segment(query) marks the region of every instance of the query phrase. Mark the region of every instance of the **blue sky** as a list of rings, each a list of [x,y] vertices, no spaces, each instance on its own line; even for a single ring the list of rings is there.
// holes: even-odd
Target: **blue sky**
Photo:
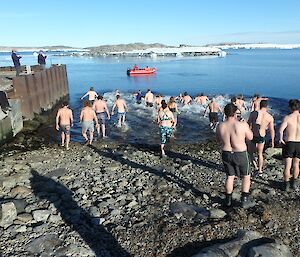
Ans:
[[[300,43],[300,1],[294,0],[253,0],[249,1],[227,0],[152,0],[148,1],[96,0],[77,1],[65,0],[16,0],[12,1],[0,0],[0,22],[1,26],[0,39],[0,46],[30,46],[67,45],[75,47],[85,47],[106,44],[129,43],[137,42],[152,43],[157,42],[172,45],[177,45],[182,43],[196,45],[201,45],[209,43],[230,42],[259,42],[282,43]]]

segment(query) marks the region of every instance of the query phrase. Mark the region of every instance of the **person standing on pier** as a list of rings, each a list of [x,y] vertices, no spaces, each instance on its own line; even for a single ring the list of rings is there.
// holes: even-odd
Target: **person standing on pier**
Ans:
[[[16,76],[19,76],[20,74],[21,67],[20,60],[23,57],[19,55],[18,56],[15,49],[13,49],[12,52],[11,57],[13,61],[16,72]]]
[[[68,108],[68,104],[69,103],[65,102],[61,105],[63,106],[58,110],[56,117],[56,130],[61,130],[61,146],[65,146],[66,144],[66,149],[69,150],[70,134],[71,127],[73,126],[73,119],[72,110]]]
[[[227,177],[225,184],[226,196],[225,205],[229,208],[232,204],[232,195],[234,187],[234,183],[235,177],[242,177],[242,195],[241,204],[243,208],[248,208],[254,206],[256,202],[253,202],[249,199],[250,193],[249,194],[251,182],[250,173],[250,165],[248,157],[247,149],[246,140],[253,140],[253,134],[249,126],[246,122],[241,122],[237,120],[237,108],[234,104],[230,103],[225,106],[224,111],[226,118],[226,120],[217,126],[217,140],[221,143],[222,155],[222,159],[224,167]]]
[[[95,92],[93,87],[91,87],[87,93],[80,98],[82,101],[87,95],[89,98],[89,100],[92,105],[93,103],[96,99],[98,96],[99,95]]]
[[[89,103],[88,101],[84,103],[84,107],[81,112],[80,117],[80,121],[82,124],[82,134],[84,138],[86,141],[86,146],[87,144],[91,145],[93,140],[94,126],[94,120],[96,124],[96,126],[97,130],[99,126],[96,114],[92,107],[90,105],[90,101]],[[89,140],[87,136],[87,131],[89,131],[90,136]]]
[[[300,150],[300,112],[299,114],[300,103],[298,99],[293,99],[289,101],[289,106],[291,113],[284,118],[279,131],[280,138],[280,142],[283,146],[282,152],[282,156],[284,159],[285,164],[284,173],[284,190],[288,191],[292,188],[293,190],[297,190],[297,181],[299,174]],[[285,131],[286,135],[284,140],[283,136]],[[293,170],[293,174],[291,177],[291,168]]]
[[[41,49],[38,56],[38,63],[44,71],[46,64],[46,59],[47,57]]]

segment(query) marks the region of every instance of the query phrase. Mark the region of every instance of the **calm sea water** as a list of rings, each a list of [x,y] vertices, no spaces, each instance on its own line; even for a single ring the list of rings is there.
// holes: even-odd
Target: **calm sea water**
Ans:
[[[73,110],[76,122],[73,131],[73,139],[81,141],[80,126],[78,122],[79,114],[82,103],[79,99],[92,85],[97,92],[104,94],[110,108],[114,99],[113,91],[119,89],[128,103],[130,110],[127,125],[122,131],[115,127],[115,119],[109,122],[108,132],[111,139],[133,142],[159,143],[159,138],[157,126],[154,121],[155,111],[146,108],[142,105],[136,105],[131,93],[140,89],[145,92],[149,88],[166,96],[177,95],[181,92],[187,91],[190,95],[194,96],[202,91],[210,96],[217,95],[225,96],[225,100],[220,100],[220,105],[225,105],[233,94],[243,94],[247,99],[255,93],[270,97],[270,105],[278,125],[283,115],[288,112],[287,101],[291,98],[298,98],[300,94],[300,49],[286,50],[272,49],[274,50],[227,50],[228,55],[224,58],[159,58],[155,59],[147,58],[100,58],[78,57],[59,57],[50,53],[47,60],[48,64],[61,63],[67,64],[70,92],[70,105]],[[208,123],[207,119],[202,117],[203,108],[193,105],[185,108],[180,107],[181,111],[178,129],[174,136],[179,143],[199,142],[213,136],[212,132],[207,128]],[[137,77],[127,77],[126,72],[127,68],[135,64],[141,67],[147,66],[158,68],[157,74],[153,76]],[[30,53],[23,53],[22,64],[31,64],[36,63],[36,58]],[[11,60],[8,54],[0,53],[0,66],[11,65]]]

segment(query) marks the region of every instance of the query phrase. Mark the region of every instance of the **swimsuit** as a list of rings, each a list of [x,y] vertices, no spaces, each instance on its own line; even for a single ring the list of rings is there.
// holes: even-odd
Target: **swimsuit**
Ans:
[[[82,124],[82,131],[87,132],[88,129],[91,133],[92,132],[94,131],[94,121],[83,121]]]
[[[99,121],[101,124],[105,124],[106,122],[106,113],[104,112],[99,112],[98,114],[97,112],[97,117]]]
[[[218,113],[216,112],[210,112],[209,115],[209,121],[212,122],[218,122]]]
[[[61,132],[65,133],[66,135],[70,135],[70,125],[60,125],[60,128]]]
[[[252,142],[256,144],[261,144],[265,143],[265,137],[263,137],[259,135],[260,136],[253,136]]]
[[[283,158],[300,158],[300,142],[289,141],[283,146],[282,153]]]
[[[249,175],[249,166],[250,168],[249,162],[248,155],[247,151],[239,152],[222,151],[222,159],[224,166],[225,172],[226,172],[228,176],[236,176],[240,177]]]
[[[151,102],[146,102],[146,106],[149,107],[153,107],[153,103]]]
[[[126,112],[118,112],[118,119],[123,119],[121,118],[125,117]]]

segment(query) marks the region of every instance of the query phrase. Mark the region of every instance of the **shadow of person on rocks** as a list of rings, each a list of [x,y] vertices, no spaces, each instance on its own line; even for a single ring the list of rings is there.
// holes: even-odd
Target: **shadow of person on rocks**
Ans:
[[[165,170],[160,170],[134,162],[124,158],[118,154],[114,154],[109,148],[107,151],[103,151],[99,149],[92,145],[88,146],[91,148],[101,156],[103,156],[111,159],[117,161],[123,165],[127,165],[133,168],[143,170],[144,172],[148,172],[164,179],[169,182],[176,184],[180,187],[185,190],[191,190],[192,193],[196,196],[201,196],[201,197],[205,194],[210,196],[210,194],[205,192],[203,192],[194,187],[194,185],[185,181],[174,174]]]
[[[120,246],[120,245],[116,239],[111,233],[107,231],[103,225],[98,225],[93,222],[93,218],[87,211],[80,207],[72,197],[73,192],[60,183],[50,178],[41,175],[35,170],[31,170],[32,176],[30,180],[33,193],[38,198],[47,200],[54,205],[60,214],[64,222],[80,235],[81,237],[94,253],[96,257],[113,256],[117,257],[122,256],[133,256]]]

